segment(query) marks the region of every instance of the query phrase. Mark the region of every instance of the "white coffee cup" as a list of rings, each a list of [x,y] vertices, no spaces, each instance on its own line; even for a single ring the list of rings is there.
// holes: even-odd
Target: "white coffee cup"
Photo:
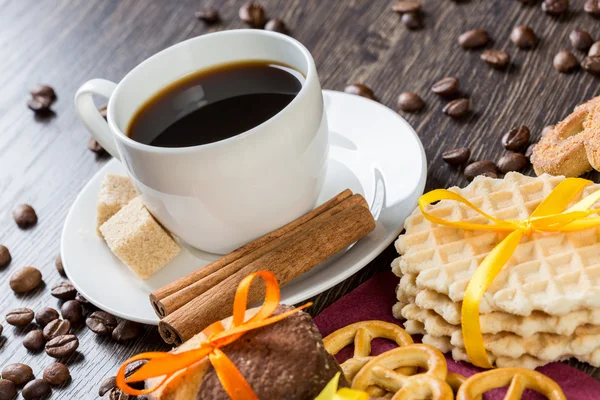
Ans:
[[[261,30],[231,30],[196,37],[167,48],[139,64],[117,84],[103,79],[93,79],[81,86],[75,97],[76,108],[81,119],[97,141],[113,156],[122,162],[148,209],[165,228],[193,247],[212,253],[224,254],[294,219],[314,207],[325,177],[328,152],[328,132],[321,88],[312,56],[303,45],[289,36]],[[146,101],[163,88],[183,77],[208,67],[243,60],[268,60],[288,65],[301,72],[306,79],[299,93],[283,110],[267,121],[241,134],[221,141],[192,147],[178,148],[155,147],[134,141],[125,134],[135,113]],[[107,123],[99,113],[93,101],[94,94],[108,98]]]

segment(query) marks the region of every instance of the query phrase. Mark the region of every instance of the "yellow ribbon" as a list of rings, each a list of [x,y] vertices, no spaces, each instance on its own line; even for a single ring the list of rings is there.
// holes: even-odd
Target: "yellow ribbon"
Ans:
[[[522,220],[501,220],[489,215],[458,194],[444,189],[434,190],[421,196],[419,200],[419,207],[425,218],[437,224],[464,229],[500,232],[509,232],[508,236],[490,251],[472,277],[465,291],[462,307],[461,323],[465,348],[471,362],[480,368],[493,368],[487,356],[482,335],[479,317],[479,304],[485,292],[511,256],[524,235],[529,235],[534,232],[567,232],[587,229],[600,225],[600,217],[586,218],[591,215],[599,213],[600,209],[590,209],[600,198],[600,191],[594,192],[567,209],[572,200],[587,186],[594,182],[579,178],[566,178],[551,192],[533,212],[530,217]],[[456,221],[450,221],[434,216],[425,210],[426,206],[441,200],[453,200],[465,205],[494,223],[484,224]]]
[[[370,396],[365,392],[347,388],[338,389],[337,390],[340,376],[339,371],[329,382],[319,395],[314,400],[369,400]]]

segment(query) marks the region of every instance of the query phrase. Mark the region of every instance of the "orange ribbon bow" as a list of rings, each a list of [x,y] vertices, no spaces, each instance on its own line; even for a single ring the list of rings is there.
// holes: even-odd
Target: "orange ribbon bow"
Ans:
[[[308,303],[302,306],[273,317],[272,315],[280,303],[280,289],[275,275],[269,271],[259,271],[246,277],[240,282],[234,300],[232,326],[226,330],[220,320],[206,328],[203,332],[208,338],[196,349],[176,354],[165,352],[151,352],[139,354],[127,360],[121,365],[116,378],[118,387],[124,392],[131,395],[141,395],[151,393],[166,385],[171,377],[185,369],[208,357],[224,389],[232,400],[259,400],[256,395],[241,373],[220,348],[236,341],[248,332],[280,321],[312,304]],[[256,314],[247,321],[244,321],[247,305],[247,299],[250,286],[253,280],[257,276],[263,277],[266,285],[266,291],[264,303]],[[127,384],[162,377],[159,383],[149,389],[137,390]],[[150,360],[128,378],[125,377],[125,370],[128,365],[139,360]]]

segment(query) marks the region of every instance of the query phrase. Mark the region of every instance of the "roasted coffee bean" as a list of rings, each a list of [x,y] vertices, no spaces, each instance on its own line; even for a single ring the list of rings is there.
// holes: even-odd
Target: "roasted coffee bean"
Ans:
[[[56,269],[61,276],[66,276],[63,265],[61,256],[59,253],[56,257],[55,261],[55,265]]]
[[[17,293],[25,293],[30,291],[36,288],[42,281],[42,276],[39,270],[33,267],[28,266],[20,269],[14,272],[10,279],[9,283],[12,290]]]
[[[502,50],[486,50],[480,55],[480,59],[487,63],[489,65],[493,67],[498,69],[502,69],[506,67],[510,62],[510,58],[509,54]]]
[[[112,389],[116,387],[116,378],[117,377],[113,376],[112,377],[108,377],[103,380],[100,385],[99,392],[99,396],[102,397]]]
[[[10,311],[6,314],[6,322],[14,326],[23,327],[28,325],[32,322],[34,317],[34,313],[31,309],[27,308],[18,308]]]
[[[524,150],[529,143],[530,139],[530,131],[528,127],[524,126],[514,127],[502,137],[502,144],[507,150],[516,151]]]
[[[82,324],[84,321],[83,310],[81,305],[78,301],[74,300],[67,300],[61,307],[61,313],[64,320],[68,320],[72,326],[76,326]]]
[[[401,20],[402,22],[408,29],[413,30],[418,30],[423,28],[423,21],[421,16],[419,13],[415,13],[409,12],[411,13],[406,13],[402,15]]]
[[[34,379],[33,370],[28,365],[20,363],[14,363],[6,366],[2,369],[1,374],[2,378],[12,381],[15,385],[20,386]]]
[[[425,106],[425,104],[421,97],[417,94],[413,92],[404,92],[399,95],[397,102],[397,106],[398,110],[406,112],[418,112],[422,110]]]
[[[53,102],[57,100],[57,96],[53,88],[47,85],[39,84],[29,90],[32,97],[42,97],[47,98],[51,101]]]
[[[254,28],[262,28],[265,24],[265,12],[262,6],[255,2],[250,1],[245,4],[240,8],[239,13],[239,18],[245,23]]]
[[[460,85],[459,80],[455,77],[445,77],[439,81],[434,84],[431,89],[433,93],[443,96],[449,97],[455,95],[459,90]]]
[[[71,334],[64,335],[58,336],[46,343],[45,349],[47,354],[52,357],[57,359],[66,358],[70,356],[75,352],[79,345],[78,339],[75,335]]]
[[[541,137],[543,137],[551,133],[555,126],[553,125],[548,125],[543,128],[541,133]]]
[[[369,87],[363,84],[359,83],[354,83],[349,85],[343,90],[347,93],[356,95],[367,98],[372,100],[376,100],[374,93]]]
[[[481,174],[480,175],[480,176],[485,177],[496,179],[497,179],[501,176],[497,173],[492,171],[487,171],[489,172],[485,172]]]
[[[105,149],[101,146],[99,142],[98,142],[92,137],[90,137],[88,141],[88,149],[93,152],[99,155],[101,155],[105,154]]]
[[[131,376],[145,364],[147,363],[147,360],[139,360],[131,363],[126,366],[125,373],[125,377],[127,378]],[[140,390],[140,389],[144,389],[144,381],[140,382],[131,383],[130,386],[134,388]]]
[[[110,314],[103,311],[95,311],[86,319],[86,323],[87,327],[95,333],[102,336],[110,335],[117,325],[117,321],[115,317]]]
[[[519,171],[527,166],[529,162],[526,156],[520,153],[514,152],[509,152],[500,158],[497,164],[498,168],[500,172],[505,173],[513,171]]]
[[[559,72],[563,73],[567,73],[572,71],[577,68],[579,64],[577,58],[570,52],[565,50],[561,50],[554,58],[553,63],[554,68]]]
[[[0,245],[0,269],[7,267],[11,262],[12,258],[10,252],[6,246]]]
[[[592,57],[593,56],[600,56],[600,41],[597,41],[591,46],[588,52],[588,56]]]
[[[217,10],[212,8],[202,8],[194,13],[195,17],[200,20],[208,24],[213,24],[218,22],[220,18]]]
[[[67,320],[63,320],[57,319],[50,322],[44,327],[43,331],[43,336],[46,341],[49,341],[57,337],[68,334],[71,328],[71,323]]]
[[[542,3],[542,10],[546,13],[553,16],[560,16],[567,12],[569,7],[569,0],[544,0]]]
[[[590,15],[596,18],[600,18],[600,0],[587,0],[584,4],[584,11]]]
[[[135,398],[123,392],[117,387],[116,387],[112,389],[103,397],[103,400],[131,400]]]
[[[58,362],[54,362],[45,368],[43,374],[43,379],[51,385],[56,386],[60,385],[64,383],[70,379],[70,373],[68,368],[63,364]]]
[[[44,347],[45,341],[43,337],[42,331],[38,329],[31,331],[27,333],[23,340],[23,346],[30,351],[35,352],[42,350]]]
[[[143,325],[136,322],[125,320],[121,320],[112,332],[112,339],[120,343],[137,338],[142,334],[143,330]]]
[[[38,219],[35,211],[30,205],[24,204],[19,204],[13,211],[13,217],[19,228],[24,229],[28,229],[32,227],[37,223]]]
[[[527,148],[524,154],[525,156],[528,160],[530,159],[532,154],[533,154],[533,150],[537,143],[531,143]]]
[[[285,23],[280,19],[276,18],[268,21],[265,25],[264,29],[270,31],[272,31],[285,34],[286,32],[287,34],[287,29]]]
[[[465,98],[460,98],[450,102],[443,108],[443,112],[447,115],[453,118],[460,118],[469,112],[470,103],[469,99]]]
[[[417,13],[421,11],[422,6],[421,2],[417,1],[405,1],[401,0],[392,5],[392,11],[402,14],[407,13]]]
[[[2,335],[3,329],[3,327],[0,323],[0,337]]]
[[[27,100],[27,105],[29,109],[35,112],[41,114],[50,112],[50,107],[52,103],[49,98],[43,97],[34,97]]]
[[[48,383],[41,379],[35,379],[26,384],[22,391],[22,395],[25,400],[32,400],[37,399],[48,396],[51,392],[51,388]]]
[[[580,30],[574,30],[570,33],[569,37],[571,44],[575,49],[583,51],[587,51],[594,43],[592,36],[588,32]]]
[[[38,324],[39,325],[43,327],[44,327],[49,323],[59,318],[59,314],[58,314],[57,310],[56,310],[52,308],[46,307],[39,310],[35,313],[35,319]]]
[[[458,166],[464,164],[469,160],[471,152],[469,148],[456,148],[449,150],[445,151],[442,155],[442,159],[447,163],[454,166]]]
[[[582,68],[586,71],[592,74],[596,75],[600,75],[600,56],[587,56],[582,62]]]
[[[531,27],[525,25],[521,25],[514,28],[511,33],[510,38],[513,43],[520,48],[525,49],[530,49],[534,47],[537,43],[537,37],[534,31]]]
[[[491,173],[496,174],[498,173],[498,169],[495,163],[489,160],[482,160],[484,161],[479,161],[471,163],[465,168],[464,173],[465,177],[471,180],[477,176],[482,174]]]
[[[77,293],[75,299],[77,301],[82,305],[90,305],[90,302],[84,297],[79,293]]]
[[[51,290],[51,295],[59,299],[64,300],[71,300],[75,298],[77,291],[71,283],[66,281],[62,281],[54,285]]]
[[[461,46],[466,49],[470,49],[482,47],[486,45],[490,40],[489,34],[485,30],[481,29],[474,29],[469,31],[465,32],[459,36],[458,41]]]
[[[15,384],[11,381],[7,379],[0,379],[0,400],[13,400],[17,395],[17,388]]]

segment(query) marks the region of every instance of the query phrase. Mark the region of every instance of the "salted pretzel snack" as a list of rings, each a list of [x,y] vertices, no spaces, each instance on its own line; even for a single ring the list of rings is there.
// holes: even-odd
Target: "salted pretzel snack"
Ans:
[[[437,349],[425,344],[412,344],[385,352],[370,361],[355,375],[351,388],[364,391],[373,386],[395,394],[391,400],[414,400],[421,399],[444,400],[454,400],[454,395],[452,389],[446,382],[447,372],[447,366],[445,358]],[[402,367],[421,367],[427,371],[416,375],[405,375],[397,370]]]
[[[592,169],[600,170],[600,124],[600,96],[576,107],[572,113],[554,127],[550,133],[541,138],[533,150],[531,161],[537,176],[546,173],[553,175],[563,175],[567,177],[576,177]]]
[[[455,400],[469,400],[480,399],[483,393],[501,387],[509,386],[507,393],[503,400],[520,400],[525,389],[531,389],[543,395],[550,400],[566,400],[564,393],[558,384],[548,377],[538,372],[522,368],[500,368],[476,374],[468,378],[461,386]]]
[[[374,358],[371,354],[371,341],[376,338],[381,338],[393,341],[400,346],[405,346],[413,344],[412,337],[396,324],[375,320],[363,321],[351,324],[332,333],[322,340],[328,353],[335,355],[345,347],[354,343],[354,356],[341,364],[342,370],[348,382],[351,382],[355,376],[364,365]],[[414,374],[417,369],[405,369],[401,371],[406,374]]]

